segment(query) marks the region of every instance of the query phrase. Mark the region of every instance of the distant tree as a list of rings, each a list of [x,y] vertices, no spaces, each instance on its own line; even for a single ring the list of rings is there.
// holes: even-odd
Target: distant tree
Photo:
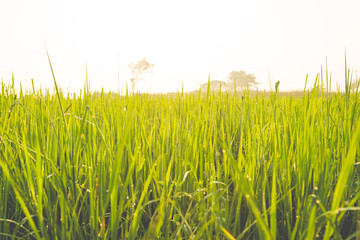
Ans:
[[[224,91],[225,89],[226,91],[226,82],[218,80],[212,80],[209,82],[207,82],[200,85],[200,87],[201,91],[206,92],[208,87],[208,83],[209,84],[210,90],[214,90],[217,91],[221,89]]]
[[[131,81],[132,89],[134,90],[137,83],[142,80],[145,74],[151,72],[153,67],[154,67],[154,64],[150,64],[147,60],[145,56],[143,59],[138,61],[135,63],[131,62],[128,66],[131,70],[132,76],[130,79]]]
[[[234,87],[234,82],[236,79],[236,85],[237,89],[238,87],[242,89],[247,87],[248,84],[250,88],[251,87],[260,83],[255,81],[256,77],[252,74],[246,74],[246,72],[241,70],[239,71],[231,71],[228,77],[228,85],[227,83],[228,88],[233,89]]]

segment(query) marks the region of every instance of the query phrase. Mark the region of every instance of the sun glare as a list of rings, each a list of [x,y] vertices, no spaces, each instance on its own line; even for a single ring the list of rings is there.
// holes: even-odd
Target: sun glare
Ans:
[[[359,32],[353,30],[360,27],[356,17],[357,1],[347,1],[342,4],[334,2],[316,1],[304,1],[295,4],[282,0],[266,1],[228,1],[224,2],[210,1],[108,1],[101,3],[94,1],[71,1],[51,2],[40,0],[30,2],[22,0],[1,3],[0,21],[4,23],[1,27],[3,34],[0,40],[0,72],[5,81],[9,79],[12,73],[22,78],[26,85],[32,77],[38,86],[51,87],[52,83],[45,57],[45,42],[53,62],[56,75],[64,89],[77,91],[83,87],[86,65],[90,76],[92,89],[97,90],[103,88],[108,91],[117,89],[119,80],[122,90],[130,82],[131,74],[128,64],[146,57],[155,66],[152,73],[136,86],[138,90],[156,92],[176,91],[184,85],[185,90],[193,90],[208,79],[227,81],[230,72],[242,70],[255,75],[261,89],[269,89],[269,72],[273,81],[281,80],[283,90],[303,89],[306,73],[308,73],[312,82],[327,58],[329,67],[335,79],[334,84],[343,85],[344,50],[348,49],[348,61],[353,70],[357,71],[360,61]]]

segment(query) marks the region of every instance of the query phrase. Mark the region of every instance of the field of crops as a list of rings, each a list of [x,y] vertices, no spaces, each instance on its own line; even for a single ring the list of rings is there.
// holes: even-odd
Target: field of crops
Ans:
[[[14,85],[1,85],[0,104],[0,238],[7,239],[259,239],[355,239],[360,205],[360,100],[358,91],[331,93],[316,84],[312,90],[306,90],[301,97],[281,96],[275,90],[269,97],[260,92],[251,97],[247,91],[239,93],[209,92],[205,93],[181,93],[156,95],[128,93],[122,96],[110,93],[90,93],[87,86],[81,95],[51,94],[47,91],[15,91]]]

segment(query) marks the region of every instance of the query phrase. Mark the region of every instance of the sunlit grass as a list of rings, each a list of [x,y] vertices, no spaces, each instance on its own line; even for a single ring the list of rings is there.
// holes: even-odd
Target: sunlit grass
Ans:
[[[88,81],[81,96],[58,94],[52,95],[47,91],[15,92],[14,84],[1,86],[0,107],[0,233],[3,238],[48,239],[273,239],[353,238],[356,233],[356,222],[359,210],[359,193],[360,103],[358,90],[326,94],[317,79],[313,89],[297,97],[280,95],[274,91],[269,97],[259,91],[252,97],[248,91],[237,94],[220,92],[196,93],[184,93],[156,95],[129,93],[123,96],[110,93],[90,93]]]

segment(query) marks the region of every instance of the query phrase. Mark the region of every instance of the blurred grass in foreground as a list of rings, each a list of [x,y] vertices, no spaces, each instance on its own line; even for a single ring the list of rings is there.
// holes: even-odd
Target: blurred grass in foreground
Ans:
[[[156,95],[128,93],[124,96],[110,93],[90,93],[88,83],[80,96],[60,94],[52,95],[48,91],[15,92],[13,84],[9,86],[2,84],[0,99],[0,232],[1,238],[18,239],[269,239],[308,239],[321,238],[350,239],[355,237],[360,193],[360,129],[359,90],[354,90],[329,94],[329,89],[323,89],[317,80],[312,90],[303,92],[298,96],[282,96],[276,91],[266,96],[261,91],[250,95],[249,91],[238,93],[210,92],[206,93],[184,93]]]

